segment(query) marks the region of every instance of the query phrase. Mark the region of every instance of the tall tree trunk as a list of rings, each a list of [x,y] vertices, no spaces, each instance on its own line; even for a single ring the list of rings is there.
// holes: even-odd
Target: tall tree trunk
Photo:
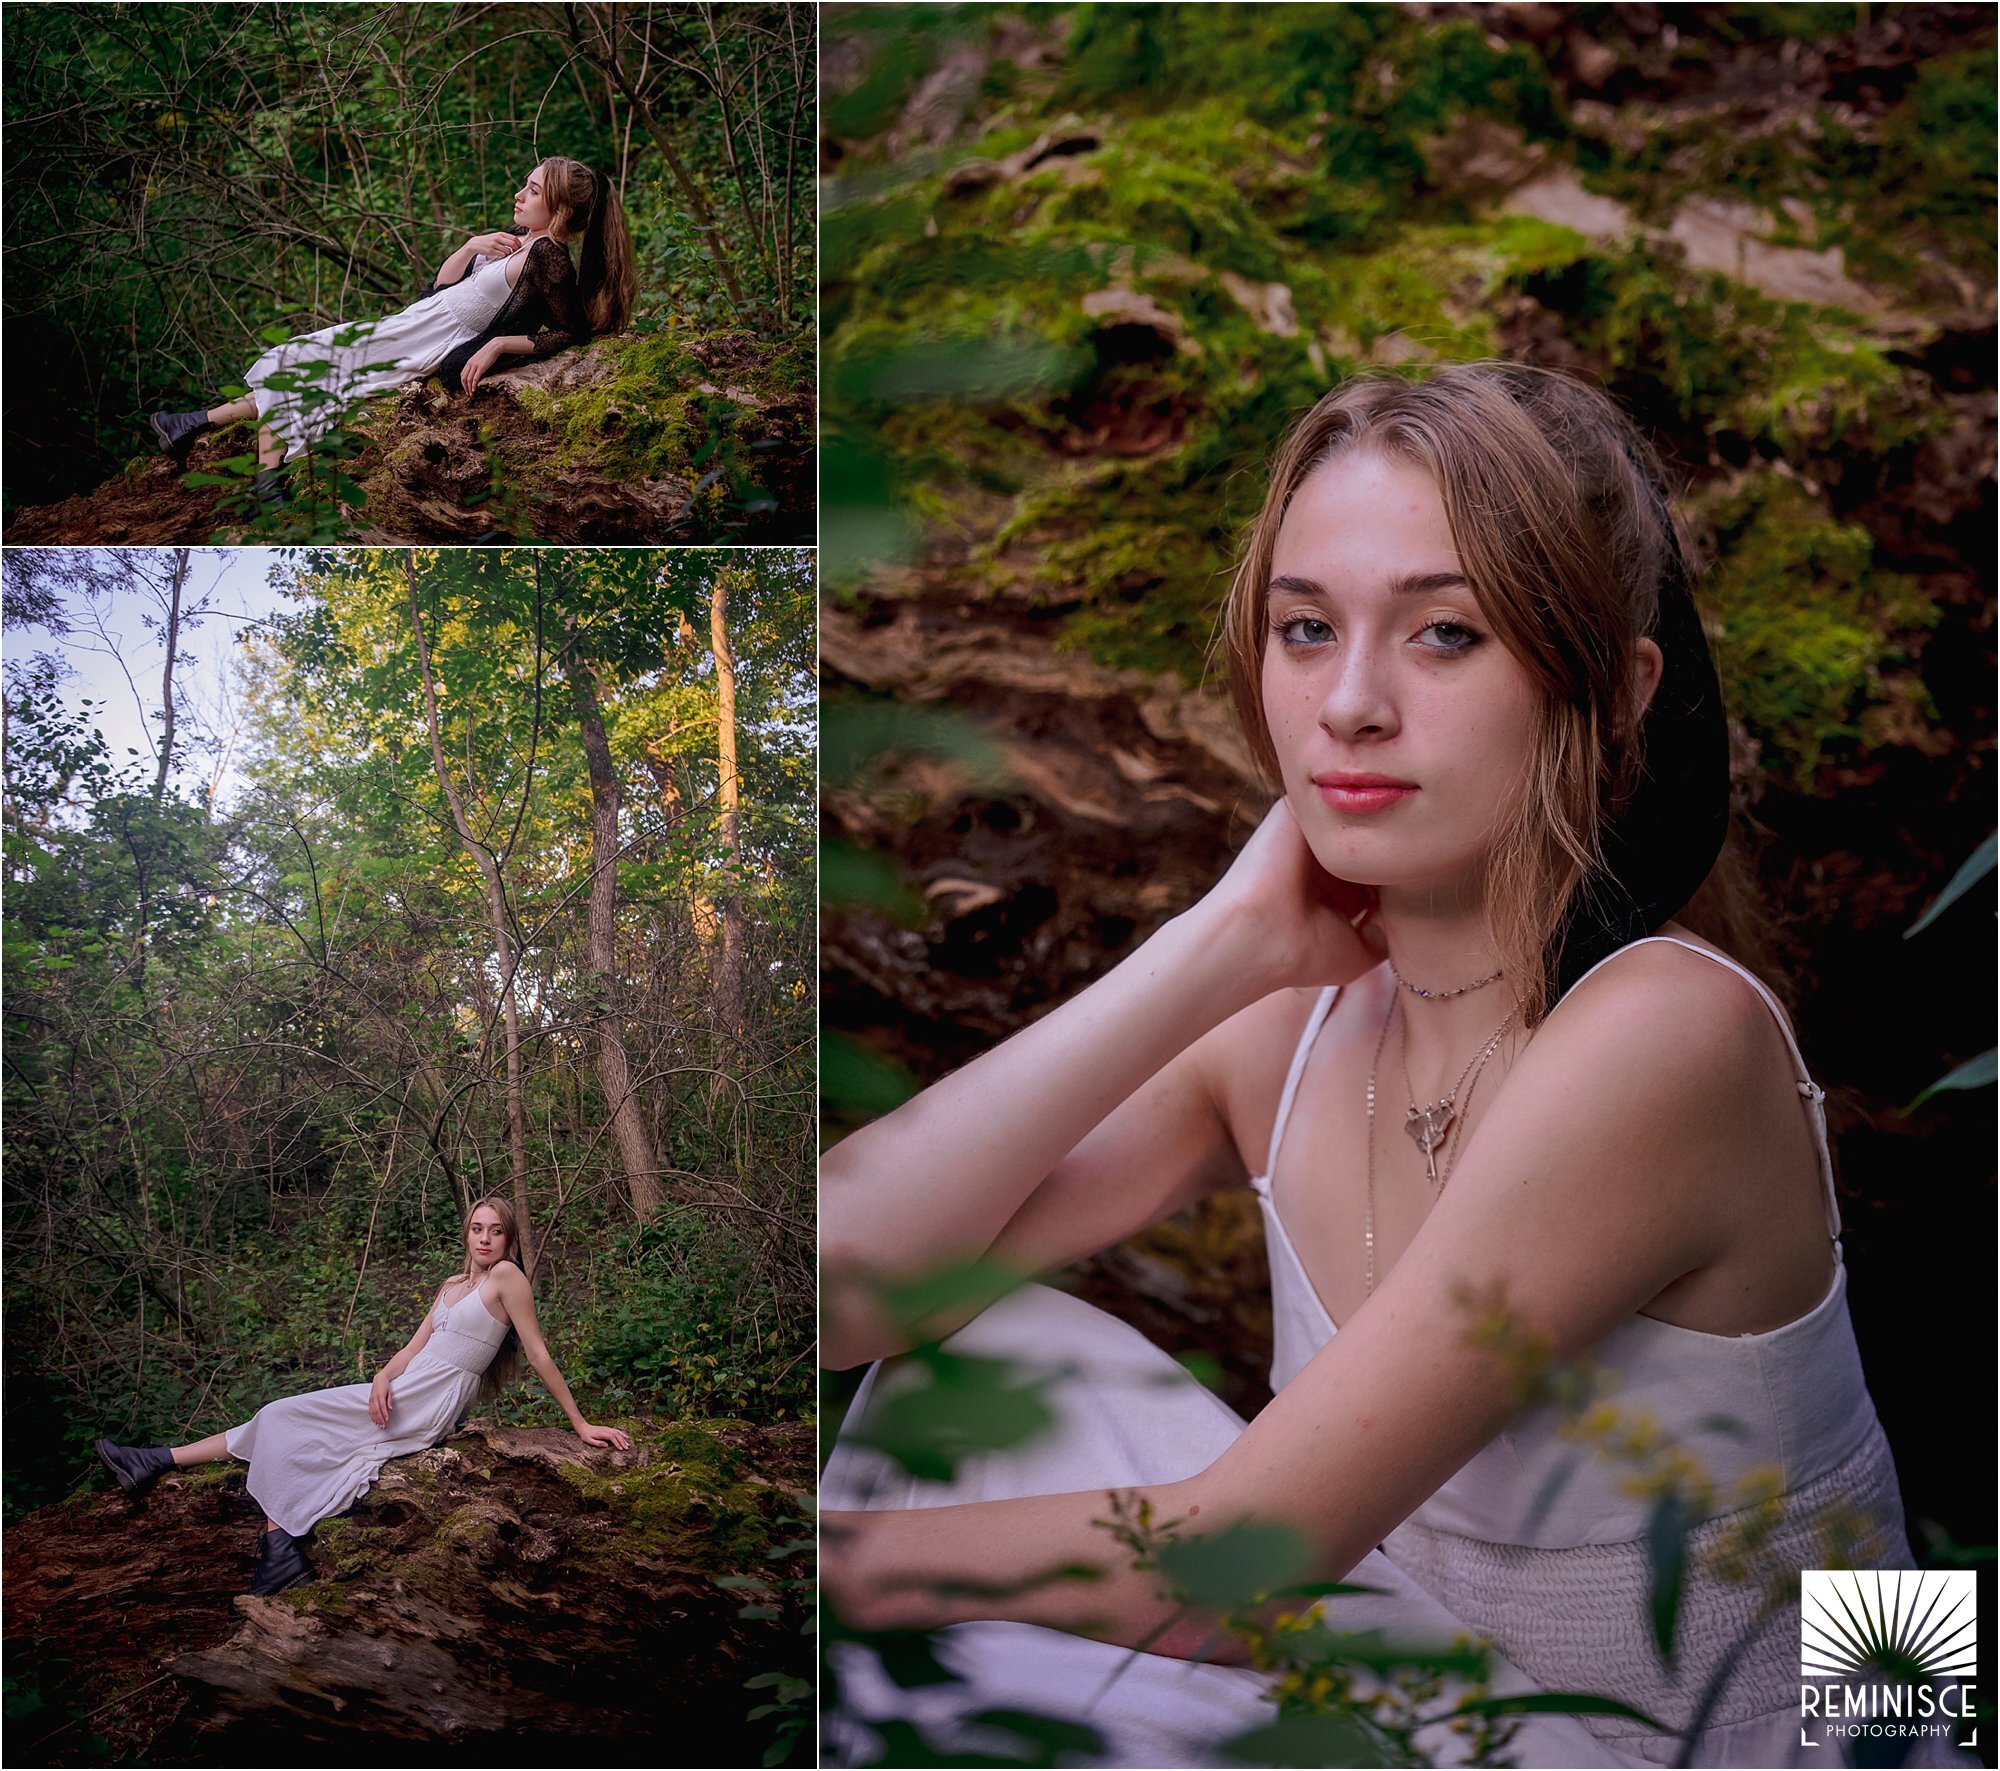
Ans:
[[[175,549],[169,575],[167,620],[162,690],[163,706],[163,729],[155,788],[153,794],[156,805],[162,801],[168,781],[174,737],[176,714],[173,685],[181,617],[183,593],[189,576],[191,549]]]
[[[599,1076],[624,1168],[634,1213],[643,1223],[665,1203],[652,1141],[631,1083],[623,1029],[622,1000],[614,949],[620,784],[604,728],[594,666],[588,658],[574,651],[566,664],[591,785],[593,812],[591,874],[587,922],[587,958],[598,994],[598,1012],[593,1018],[597,1040]]]
[[[498,964],[504,1026],[505,1108],[510,1154],[512,1194],[520,1235],[519,1262],[531,1282],[535,1276],[536,1245],[530,1218],[526,1174],[527,1167],[519,1021],[515,985],[516,953],[508,923],[506,898],[497,858],[474,834],[447,764],[441,738],[436,694],[420,612],[413,555],[406,550],[403,557],[410,614],[423,684],[427,730],[435,771],[463,847],[474,860],[485,887],[494,947]]]
[[[741,866],[738,808],[739,800],[735,712],[735,667],[727,630],[727,598],[730,568],[724,567],[715,574],[710,601],[711,645],[717,672],[720,831],[732,870]],[[721,898],[723,936],[715,990],[717,1022],[727,1037],[740,1032],[744,935],[743,912],[739,893],[734,884]]]

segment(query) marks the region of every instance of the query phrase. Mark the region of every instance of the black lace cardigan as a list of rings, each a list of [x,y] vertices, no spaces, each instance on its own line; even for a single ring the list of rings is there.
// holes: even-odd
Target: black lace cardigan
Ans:
[[[462,393],[461,371],[475,353],[494,338],[507,335],[531,336],[534,346],[527,355],[502,358],[496,369],[539,360],[591,337],[569,251],[559,242],[545,235],[528,248],[527,262],[493,322],[477,337],[454,349],[432,373],[453,394]],[[441,279],[425,292],[428,296],[449,285]],[[519,226],[503,230],[521,236],[528,230]]]

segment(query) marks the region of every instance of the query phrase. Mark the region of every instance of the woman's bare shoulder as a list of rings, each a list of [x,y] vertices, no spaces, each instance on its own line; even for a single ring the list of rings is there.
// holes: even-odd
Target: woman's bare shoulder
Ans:
[[[1621,950],[1563,997],[1546,1018],[1518,1067],[1524,1087],[1547,1080],[1568,1089],[1580,1078],[1624,1084],[1620,1094],[1671,1100],[1686,1108],[1729,1106],[1741,1112],[1763,1096],[1779,1071],[1791,1068],[1780,1021],[1756,986],[1717,948],[1669,925],[1672,940],[1639,942]]]

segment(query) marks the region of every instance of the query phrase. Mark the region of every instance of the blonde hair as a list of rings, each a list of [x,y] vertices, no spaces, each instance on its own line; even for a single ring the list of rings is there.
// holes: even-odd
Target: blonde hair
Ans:
[[[470,1249],[470,1227],[472,1219],[482,1210],[491,1211],[499,1220],[507,1241],[506,1258],[518,1258],[519,1240],[517,1216],[511,1202],[501,1195],[487,1195],[474,1202],[467,1211],[461,1239],[464,1262],[460,1269],[445,1282],[446,1286],[473,1278],[473,1266]],[[477,1402],[489,1403],[518,1378],[522,1361],[519,1338],[511,1322],[494,1357],[481,1378],[476,1395]]]
[[[1528,763],[1496,831],[1485,865],[1486,916],[1502,964],[1532,1026],[1552,1004],[1564,917],[1582,887],[1603,872],[1605,832],[1639,781],[1642,764],[1637,646],[1656,624],[1665,577],[1686,558],[1650,446],[1603,392],[1552,371],[1496,360],[1440,367],[1420,381],[1388,369],[1357,374],[1320,400],[1283,440],[1225,605],[1222,628],[1233,697],[1255,759],[1274,785],[1281,778],[1261,698],[1267,593],[1278,534],[1289,504],[1304,481],[1324,464],[1366,451],[1425,471],[1437,488],[1466,579],[1501,643],[1523,664],[1541,693],[1541,712]]]

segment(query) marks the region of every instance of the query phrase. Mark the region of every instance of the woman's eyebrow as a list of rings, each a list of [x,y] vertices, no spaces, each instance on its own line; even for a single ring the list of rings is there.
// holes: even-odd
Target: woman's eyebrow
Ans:
[[[1386,588],[1392,597],[1430,594],[1441,590],[1470,588],[1461,571],[1440,570],[1424,573],[1403,573],[1390,578]],[[1273,576],[1267,588],[1267,594],[1287,593],[1325,599],[1328,594],[1324,586],[1312,579],[1290,574]]]

